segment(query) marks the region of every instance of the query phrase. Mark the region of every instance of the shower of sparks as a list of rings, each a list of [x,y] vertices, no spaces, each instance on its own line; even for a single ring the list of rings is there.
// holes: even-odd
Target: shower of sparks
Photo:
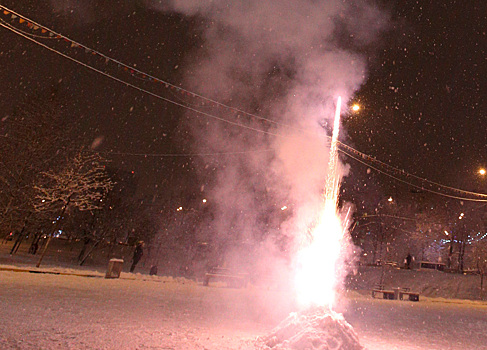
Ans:
[[[335,291],[337,284],[336,265],[340,257],[342,238],[345,232],[344,226],[337,212],[339,182],[338,169],[338,140],[340,121],[341,98],[339,97],[337,102],[330,153],[328,174],[326,181],[324,204],[323,210],[313,230],[310,244],[298,253],[298,269],[296,277],[296,287],[298,302],[304,306],[318,305],[332,307],[335,297]]]

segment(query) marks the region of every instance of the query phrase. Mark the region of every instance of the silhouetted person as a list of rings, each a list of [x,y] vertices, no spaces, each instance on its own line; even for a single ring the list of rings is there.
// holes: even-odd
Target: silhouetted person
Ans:
[[[407,257],[406,258],[406,269],[411,269],[412,256],[408,253]]]
[[[130,269],[130,272],[133,272],[137,264],[143,255],[143,242],[141,241],[137,243],[134,253],[133,258],[133,262]]]
[[[37,238],[36,236],[30,247],[29,248],[29,253],[35,255],[38,249],[38,243]]]

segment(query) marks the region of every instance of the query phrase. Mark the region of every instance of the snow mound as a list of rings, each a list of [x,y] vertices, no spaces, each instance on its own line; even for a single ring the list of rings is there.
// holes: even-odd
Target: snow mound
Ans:
[[[302,350],[314,349],[325,350],[359,350],[364,349],[359,342],[358,337],[350,324],[346,322],[343,316],[324,307],[314,307],[298,313],[292,313],[273,330],[269,335],[261,337],[257,340],[257,348],[264,350],[264,349],[287,350],[285,349]]]

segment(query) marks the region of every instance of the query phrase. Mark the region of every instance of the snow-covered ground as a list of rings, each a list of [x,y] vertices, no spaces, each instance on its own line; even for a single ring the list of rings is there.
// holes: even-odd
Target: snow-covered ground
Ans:
[[[58,275],[21,272],[19,266],[0,265],[0,349],[255,349],[256,338],[267,334],[295,308],[287,292],[253,287],[242,289],[233,289],[216,286],[205,287],[193,281],[173,278],[123,273],[120,279],[104,279],[101,272],[70,269],[56,269]],[[372,299],[368,292],[349,291],[343,298],[343,303],[338,309],[355,329],[361,343],[369,349],[487,349],[487,303],[481,302],[421,297],[420,302],[399,301]],[[77,273],[100,277],[82,277],[70,273]]]
[[[34,267],[38,257],[27,254],[27,244],[14,255],[9,254],[11,244],[0,244],[0,349],[252,349],[262,347],[262,342],[256,342],[257,337],[275,334],[275,327],[297,309],[289,292],[261,286],[250,286],[245,289],[231,289],[218,285],[202,286],[201,282],[180,278],[147,275],[149,266],[137,265],[136,274],[122,272],[120,279],[105,279],[107,252],[101,252],[81,268],[74,263],[79,251],[55,245],[48,252],[40,269]],[[361,267],[356,275],[348,280],[347,288],[337,309],[354,328],[362,345],[371,350],[394,349],[487,349],[487,302],[475,301],[480,295],[480,276],[452,274],[431,270],[405,270],[377,267]],[[407,287],[422,294],[419,302],[373,299],[369,290],[382,281],[386,288]],[[124,254],[131,257],[131,250]],[[28,271],[45,272],[49,273],[32,273]]]

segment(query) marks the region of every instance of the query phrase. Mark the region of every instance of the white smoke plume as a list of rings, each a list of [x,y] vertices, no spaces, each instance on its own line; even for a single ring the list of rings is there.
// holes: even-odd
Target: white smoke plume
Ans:
[[[206,106],[205,111],[279,136],[255,132],[207,119],[191,122],[190,127],[198,151],[250,151],[241,155],[218,160],[202,159],[205,170],[214,169],[203,174],[207,182],[205,189],[211,191],[210,197],[217,203],[218,209],[213,228],[222,240],[233,242],[256,242],[266,236],[266,243],[261,245],[260,258],[265,259],[262,250],[271,251],[274,260],[276,250],[269,247],[269,240],[283,250],[293,248],[285,244],[301,239],[315,218],[323,203],[322,197],[328,162],[329,141],[326,137],[330,130],[327,126],[333,117],[334,104],[338,95],[346,102],[364,81],[366,74],[366,59],[360,53],[372,44],[387,20],[371,1],[318,0],[220,0],[208,1],[171,0],[155,2],[147,0],[146,5],[153,9],[179,13],[192,17],[200,38],[200,47],[189,55],[185,86],[201,94],[251,113],[266,117],[278,123],[270,123],[230,110]],[[346,166],[341,165],[342,174],[346,174]],[[279,226],[279,232],[272,232],[271,228]],[[279,210],[284,206],[290,207],[287,212]]]

